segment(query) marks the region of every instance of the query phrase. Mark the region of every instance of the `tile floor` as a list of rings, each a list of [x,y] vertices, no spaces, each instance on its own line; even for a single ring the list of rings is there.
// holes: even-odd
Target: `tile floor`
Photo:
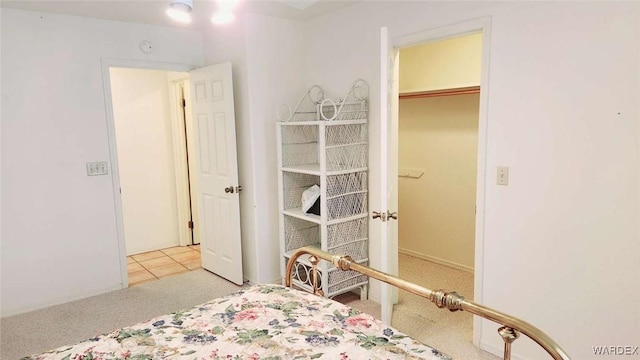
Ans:
[[[133,286],[141,283],[158,279],[163,277],[190,271],[201,267],[200,249],[200,245],[195,245],[191,246],[180,246],[154,251],[132,255],[127,257],[127,262],[129,281],[129,286]]]

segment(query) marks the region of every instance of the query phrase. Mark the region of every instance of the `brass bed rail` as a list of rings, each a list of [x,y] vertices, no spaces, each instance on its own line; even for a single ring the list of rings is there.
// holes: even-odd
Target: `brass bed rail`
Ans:
[[[312,265],[312,281],[314,294],[322,295],[322,290],[318,290],[318,282],[317,265],[320,259],[330,262],[339,269],[345,271],[352,270],[425,298],[431,301],[439,308],[446,308],[452,311],[466,311],[502,325],[497,331],[504,341],[504,360],[511,360],[511,344],[518,338],[520,333],[524,334],[542,347],[555,360],[570,360],[569,356],[557,343],[541,330],[522,320],[466,299],[455,292],[449,292],[442,290],[432,290],[412,283],[408,281],[386,273],[359,264],[346,255],[333,255],[314,247],[304,247],[297,250],[288,261],[285,276],[285,285],[291,288],[292,270],[299,256],[310,254],[309,260]]]

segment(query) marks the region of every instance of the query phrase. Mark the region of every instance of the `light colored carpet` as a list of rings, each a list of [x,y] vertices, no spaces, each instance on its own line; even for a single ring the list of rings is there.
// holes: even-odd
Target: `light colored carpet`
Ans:
[[[1,319],[0,359],[8,360],[19,359],[25,356],[39,353],[65,345],[71,345],[96,335],[105,333],[161,315],[179,311],[237,291],[240,287],[203,269],[198,269],[193,271],[164,278],[109,293],[40,310]]]
[[[202,269],[165,278],[117,291],[28,313],[1,319],[0,359],[11,360],[46,351],[61,346],[73,344],[99,334],[105,333],[161,315],[189,308],[235,291],[240,287]],[[392,325],[399,330],[458,359],[475,360],[494,360],[499,358],[472,346],[472,318],[470,314],[462,312],[451,313],[446,310],[439,309],[426,300],[414,295],[400,292],[398,303],[395,307]],[[473,275],[401,254],[400,259],[400,277],[433,289],[457,290],[461,295],[473,298]],[[380,305],[372,300],[360,301],[357,294],[344,294],[335,299],[380,319]]]
[[[398,302],[394,308],[392,323],[393,327],[428,345],[448,354],[455,359],[478,360],[495,360],[499,358],[474,346],[472,342],[472,314],[464,312],[451,312],[445,309],[439,309],[429,301],[416,295],[400,291]],[[442,289],[457,292],[463,296],[473,300],[473,274],[444,266],[399,253],[399,277],[433,290]],[[358,296],[346,297],[340,300],[361,311],[380,318],[380,305],[371,301],[360,301]]]

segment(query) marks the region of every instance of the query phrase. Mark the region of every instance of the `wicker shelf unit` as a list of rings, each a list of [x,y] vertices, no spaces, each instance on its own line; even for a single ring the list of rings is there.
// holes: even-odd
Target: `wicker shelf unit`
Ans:
[[[367,156],[368,144],[367,118],[350,120],[332,120],[283,121],[277,123],[279,171],[281,271],[284,275],[286,263],[294,251],[303,246],[314,246],[331,253],[350,255],[357,263],[368,264],[368,160]],[[321,273],[319,287],[327,298],[359,288],[361,298],[367,299],[368,277],[352,272],[342,272],[326,262],[321,262],[318,267]],[[314,185],[320,186],[320,215],[305,214],[301,208],[302,192]],[[294,269],[293,281],[295,285],[308,290],[313,289],[310,274],[311,264],[305,259],[300,259]]]

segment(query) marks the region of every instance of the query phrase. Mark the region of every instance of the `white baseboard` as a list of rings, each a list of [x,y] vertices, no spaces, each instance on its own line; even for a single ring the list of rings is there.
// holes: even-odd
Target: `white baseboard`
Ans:
[[[179,246],[182,244],[174,242],[170,242],[172,243],[168,243],[139,248],[135,248],[127,251],[127,256],[129,256],[147,252],[155,251],[169,248]]]
[[[283,285],[285,284],[284,279],[284,278],[279,277],[269,281],[265,282],[261,282],[257,283],[246,278],[244,278],[244,284],[246,284],[250,286],[253,286],[259,284],[274,284]]]
[[[397,252],[407,255],[442,265],[471,273],[474,273],[474,268],[447,260],[432,256],[421,253],[415,251],[402,248],[399,248]]]
[[[73,296],[58,298],[50,301],[24,307],[20,307],[13,309],[7,311],[2,313],[2,318],[21,314],[46,308],[62,304],[95,296],[122,289],[122,284],[118,283],[119,284],[107,287],[98,289],[94,289],[84,292],[82,292]]]

